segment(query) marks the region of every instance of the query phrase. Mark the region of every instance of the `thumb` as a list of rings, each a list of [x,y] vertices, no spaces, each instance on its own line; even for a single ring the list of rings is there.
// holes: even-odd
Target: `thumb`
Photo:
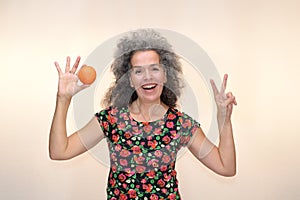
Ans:
[[[89,87],[91,86],[87,84],[82,84],[84,85],[80,85],[79,88],[80,91]]]

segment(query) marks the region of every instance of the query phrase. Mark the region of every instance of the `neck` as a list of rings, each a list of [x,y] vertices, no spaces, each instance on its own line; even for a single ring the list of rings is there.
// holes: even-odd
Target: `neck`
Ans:
[[[145,102],[141,102],[140,99],[137,99],[136,102],[136,113],[142,120],[143,121],[148,121],[146,122],[153,121],[154,121],[161,118],[164,114],[166,109],[164,105],[163,105],[159,99],[156,103],[153,102],[149,103]]]

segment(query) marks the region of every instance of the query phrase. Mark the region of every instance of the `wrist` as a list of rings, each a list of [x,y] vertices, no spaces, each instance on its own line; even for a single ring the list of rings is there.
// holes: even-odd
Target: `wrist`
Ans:
[[[60,103],[69,104],[71,101],[72,97],[70,96],[68,96],[57,94],[57,102]]]

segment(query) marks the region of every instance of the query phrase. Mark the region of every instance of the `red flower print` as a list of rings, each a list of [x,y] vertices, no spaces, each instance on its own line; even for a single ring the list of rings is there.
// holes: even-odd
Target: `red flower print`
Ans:
[[[126,121],[129,119],[128,115],[125,113],[121,113],[120,116],[122,118]]]
[[[152,126],[148,125],[145,125],[143,128],[143,130],[147,133],[148,133],[152,130]]]
[[[122,148],[123,147],[119,144],[117,144],[116,143],[115,148],[116,151],[120,151]]]
[[[153,159],[149,161],[148,164],[150,166],[154,167],[155,168],[159,166],[158,164],[158,160],[157,159]]]
[[[154,178],[155,176],[155,171],[151,171],[146,174],[148,178]]]
[[[120,159],[120,164],[123,166],[127,166],[128,164],[128,163],[126,159]]]
[[[117,161],[116,153],[112,153],[111,156],[110,156],[112,161]]]
[[[123,157],[128,157],[130,154],[131,153],[127,150],[125,149],[122,149],[120,153],[120,156]]]
[[[134,154],[140,154],[141,152],[141,148],[138,146],[134,146],[130,149],[132,150]]]
[[[111,124],[115,124],[117,122],[117,118],[109,115],[108,114],[107,118],[110,123]]]
[[[119,189],[115,188],[114,191],[114,193],[117,197],[120,193]]]
[[[178,111],[177,113],[176,111],[176,115],[179,116],[183,116],[183,113]]]
[[[114,178],[110,178],[112,179],[109,179],[109,184],[112,186],[110,187],[114,187],[116,183],[116,180]]]
[[[129,189],[128,193],[130,198],[136,198],[137,196],[136,191],[133,189]]]
[[[172,120],[176,118],[176,115],[172,113],[169,113],[167,117],[169,120]]]
[[[117,126],[119,128],[117,129],[123,130],[126,126],[127,125],[123,122],[119,122]]]
[[[164,163],[169,163],[171,161],[170,156],[166,155],[164,155],[162,159]]]
[[[168,121],[166,124],[167,128],[173,128],[174,127],[174,123],[172,121]]]
[[[187,118],[183,124],[182,123],[183,128],[191,127],[191,121],[188,119]]]
[[[116,143],[117,143],[119,139],[119,135],[112,135],[112,140]]]
[[[143,184],[143,189],[147,192],[149,193],[149,191],[150,193],[153,187],[151,184]]]
[[[168,182],[172,177],[170,177],[172,176],[166,173],[164,175],[164,181]]]
[[[183,119],[181,118],[179,118],[178,121],[181,125],[183,121]]]
[[[117,171],[117,167],[114,165],[112,165],[111,169],[113,170],[111,171],[115,173]]]
[[[151,194],[150,199],[151,200],[158,200],[158,195],[154,194]]]
[[[160,180],[159,179],[157,183],[158,185],[158,186],[162,188],[163,187],[165,186],[165,182],[161,179]]]
[[[162,165],[160,169],[162,171],[166,171],[167,170],[167,166],[166,165]]]
[[[120,194],[120,200],[127,200],[128,199],[126,195],[124,194]]]
[[[122,182],[124,182],[126,180],[126,176],[123,174],[119,174],[118,179]]]
[[[142,156],[137,156],[139,157],[135,156],[134,157],[134,161],[138,164],[143,164],[143,161],[146,159]]]
[[[130,169],[132,168],[125,168],[124,171],[125,172],[127,177],[129,177],[133,175],[135,173]]]
[[[137,124],[137,122],[135,121],[131,121],[131,125],[134,126],[138,125]]]
[[[177,173],[174,169],[173,171],[172,169],[171,176],[175,177]]]
[[[171,162],[170,166],[169,164],[170,168],[174,168],[175,164],[175,162]],[[176,173],[176,172],[175,171],[175,173]]]
[[[126,133],[125,131],[124,137],[127,139],[131,138],[132,134],[128,131]]]
[[[164,139],[162,139],[165,144],[169,144],[171,140],[170,137],[166,136],[164,137],[162,138]]]
[[[167,190],[166,188],[162,188],[161,190],[164,194],[168,191]]]
[[[175,139],[179,138],[180,134],[177,134],[177,131],[173,130],[170,131],[171,137],[171,138]]]
[[[175,200],[176,199],[176,195],[174,194],[170,194],[168,197],[168,199],[173,200]]]
[[[108,131],[109,123],[105,121],[101,121],[102,125],[106,131],[107,129]]]
[[[157,149],[154,153],[155,156],[159,158],[162,156],[162,151],[158,150]]]
[[[152,132],[156,135],[160,135],[162,133],[162,129],[160,128],[154,128],[156,129]]]
[[[137,173],[143,173],[145,170],[146,169],[145,166],[138,165],[140,166],[136,166],[136,169]]]
[[[116,115],[118,111],[119,110],[115,107],[113,108],[112,108],[110,112],[109,113],[109,114]]]
[[[188,143],[190,139],[190,137],[188,136],[182,136],[180,139],[181,144],[185,144],[184,145],[188,144]]]
[[[126,142],[129,146],[130,144],[131,146],[132,142],[131,140],[127,140]]]
[[[148,141],[148,147],[149,145],[152,149],[156,149],[155,148],[157,145],[157,141],[155,140],[153,141]]]
[[[142,132],[140,131],[142,130],[137,129],[139,128],[135,126],[133,127],[132,128],[132,133],[136,135]]]

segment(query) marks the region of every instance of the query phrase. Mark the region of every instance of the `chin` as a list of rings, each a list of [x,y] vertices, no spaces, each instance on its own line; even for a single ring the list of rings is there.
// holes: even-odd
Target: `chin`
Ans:
[[[156,89],[152,91],[148,91],[141,88],[138,90],[137,91],[138,98],[144,102],[151,103],[160,102],[160,97],[162,93],[162,87],[157,87],[159,88],[154,88]]]

